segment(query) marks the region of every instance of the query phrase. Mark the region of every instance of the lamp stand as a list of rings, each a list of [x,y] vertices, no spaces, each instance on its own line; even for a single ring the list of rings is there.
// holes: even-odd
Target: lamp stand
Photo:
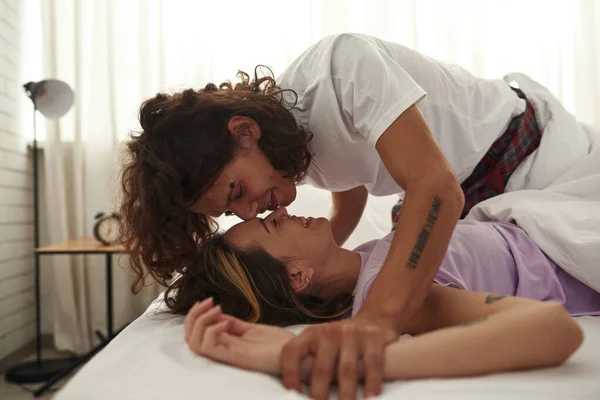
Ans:
[[[40,258],[38,253],[34,251],[35,265],[35,299],[36,321],[36,360],[29,362],[18,364],[8,369],[5,373],[5,379],[7,382],[20,384],[44,382],[49,380],[62,371],[70,367],[78,357],[71,358],[55,359],[42,359],[41,328],[41,307],[40,302],[41,298],[40,285]],[[34,207],[34,249],[40,248],[39,231],[39,176],[38,151],[36,125],[36,117],[37,107],[33,108],[33,130],[34,134],[33,141]],[[41,395],[36,393],[35,397]]]

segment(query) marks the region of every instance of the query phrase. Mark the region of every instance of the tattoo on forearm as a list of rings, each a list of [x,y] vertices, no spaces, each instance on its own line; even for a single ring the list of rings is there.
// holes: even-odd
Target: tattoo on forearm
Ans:
[[[482,322],[486,320],[487,318],[488,317],[484,317],[470,321],[458,324],[458,326],[469,326],[477,324]]]
[[[495,295],[491,294],[487,296],[485,300],[485,304],[491,304],[502,299],[507,296],[501,295]]]
[[[420,232],[415,245],[413,248],[408,261],[406,267],[413,270],[416,268],[431,232],[438,219],[440,211],[443,201],[439,196],[435,196],[433,200],[431,208],[427,217],[427,219]]]

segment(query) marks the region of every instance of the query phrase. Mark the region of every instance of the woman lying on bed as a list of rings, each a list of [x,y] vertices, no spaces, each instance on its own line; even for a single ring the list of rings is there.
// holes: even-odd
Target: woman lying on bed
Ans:
[[[446,257],[420,311],[416,313],[405,332],[417,337],[392,343],[385,353],[384,376],[388,379],[464,376],[508,370],[555,365],[565,361],[582,342],[582,332],[568,314],[589,314],[600,310],[600,295],[564,273],[542,253],[521,229],[512,224],[460,221],[456,228]],[[326,322],[357,313],[387,253],[391,236],[364,244],[352,252],[336,246],[327,219],[309,219],[287,216],[284,208],[263,219],[255,219],[238,224],[223,235],[203,240],[200,253],[204,262],[197,269],[186,271],[176,283],[167,303],[174,312],[188,313],[185,321],[186,341],[195,353],[240,367],[278,374],[295,365],[294,359],[279,360],[280,351],[293,334],[285,329],[241,321],[281,325]],[[311,394],[317,398],[330,383],[320,381],[322,376],[331,376],[336,361],[330,354],[340,343],[333,343],[327,348],[305,350],[317,355],[311,378]],[[342,373],[356,375],[360,372],[354,358],[340,360]],[[354,341],[371,339],[357,336],[352,332],[343,332],[343,340]],[[556,302],[543,302],[504,295],[515,295]],[[345,391],[352,397],[356,388],[345,387]],[[195,301],[213,297],[193,307]],[[306,380],[311,369],[307,367],[303,374]],[[364,358],[364,364],[377,361]]]

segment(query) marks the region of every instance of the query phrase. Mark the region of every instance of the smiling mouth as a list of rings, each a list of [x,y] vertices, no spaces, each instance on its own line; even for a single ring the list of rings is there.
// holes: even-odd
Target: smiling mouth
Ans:
[[[307,228],[309,227],[313,219],[314,218],[308,217],[310,218],[301,217],[302,222],[304,227]]]
[[[307,217],[299,217],[291,215],[287,215],[286,218],[291,218],[305,228],[308,228],[313,220],[313,218],[311,217],[305,218]]]
[[[273,190],[270,191],[271,195],[269,201],[266,208],[268,210],[273,211],[278,209],[280,205],[280,203],[277,197],[273,191]]]

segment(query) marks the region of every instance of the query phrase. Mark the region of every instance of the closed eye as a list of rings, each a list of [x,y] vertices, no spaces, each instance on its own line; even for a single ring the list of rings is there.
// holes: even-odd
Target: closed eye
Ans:
[[[229,215],[235,215],[228,208],[230,207],[230,203],[233,201],[237,201],[238,200],[243,196],[244,192],[243,186],[240,184],[238,187],[237,191],[234,195],[233,192],[233,188],[229,195],[227,199],[225,207],[227,209],[224,211],[225,215],[231,216]]]
[[[244,190],[243,185],[239,185],[238,193],[236,194],[235,199],[236,200],[242,197],[244,193]]]
[[[267,232],[267,233],[271,233],[270,232],[263,218],[260,218],[258,219],[260,223],[264,228]]]

